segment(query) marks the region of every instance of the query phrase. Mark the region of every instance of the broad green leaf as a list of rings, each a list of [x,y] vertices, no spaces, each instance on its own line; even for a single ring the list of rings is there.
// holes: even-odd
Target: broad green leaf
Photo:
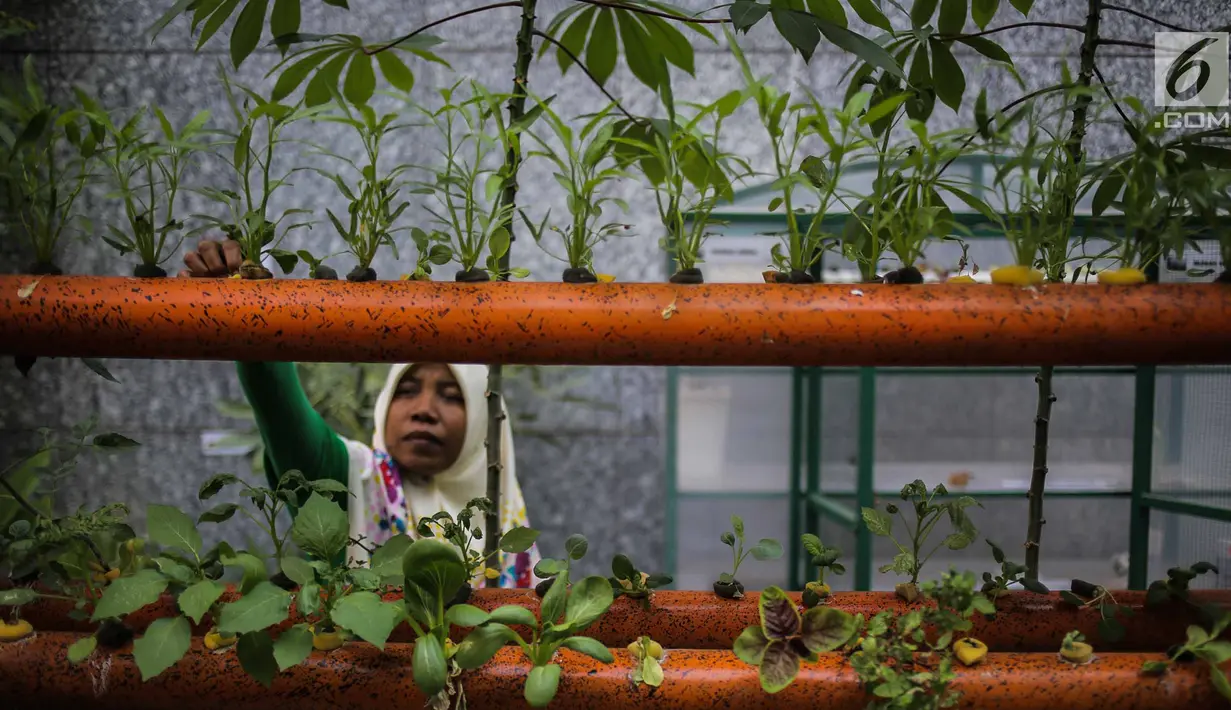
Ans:
[[[766,648],[761,660],[759,677],[763,691],[771,694],[776,693],[789,686],[798,673],[800,665],[800,659],[786,641],[772,641]]]
[[[922,27],[928,24],[934,15],[940,0],[915,0],[910,13],[912,24],[916,27]]]
[[[375,55],[382,74],[393,87],[403,92],[408,93],[412,91],[414,84],[414,77],[412,72],[400,58],[392,51],[383,51]]]
[[[234,67],[238,68],[257,46],[264,28],[266,14],[268,7],[268,0],[249,0],[240,13],[232,31],[230,46],[230,53]]]
[[[753,665],[759,665],[766,648],[770,641],[759,626],[748,626],[736,639],[734,645],[734,652],[736,656],[746,663]]]
[[[199,623],[210,608],[226,590],[225,586],[215,581],[206,579],[193,584],[180,593],[178,600],[179,607],[183,613],[195,623]]]
[[[612,567],[613,574],[617,579],[624,580],[633,580],[637,575],[637,570],[628,557],[621,553],[613,556]]]
[[[524,695],[529,705],[533,707],[547,707],[556,694],[562,667],[553,663],[532,668],[526,681]]]
[[[224,566],[229,567],[238,566],[242,571],[242,577],[240,587],[240,594],[246,594],[258,584],[266,580],[268,576],[264,560],[248,552],[232,553],[221,554],[220,560]]]
[[[822,543],[817,535],[810,533],[806,533],[801,536],[802,545],[810,555],[816,556],[822,554]]]
[[[613,601],[613,590],[609,581],[601,576],[594,575],[586,577],[574,586],[567,600],[565,618],[569,628],[574,632],[585,629],[602,615],[609,608]]]
[[[1220,640],[1213,640],[1205,643],[1202,647],[1199,655],[1211,663],[1220,665],[1231,659],[1231,642]]]
[[[969,532],[957,532],[951,534],[944,539],[943,543],[949,550],[958,550],[963,549],[971,544],[974,538]]]
[[[1116,199],[1126,183],[1124,173],[1116,170],[1102,180],[1093,197],[1091,209],[1094,216],[1101,216]]]
[[[999,7],[1000,0],[972,0],[971,13],[972,18],[980,30],[984,30],[995,15]]]
[[[819,20],[816,20],[817,26],[826,39],[837,47],[855,55],[870,65],[881,69],[898,78],[904,78],[904,73],[901,67],[885,49],[875,42],[846,28]]]
[[[302,587],[296,596],[296,607],[300,614],[305,617],[311,616],[317,612],[321,604],[320,596],[321,592],[320,586],[315,583],[310,583]]]
[[[658,90],[669,78],[669,73],[661,53],[654,49],[651,40],[636,14],[631,12],[618,12],[617,19],[620,35],[624,48],[624,55],[632,75],[649,88]]]
[[[342,51],[327,62],[309,81],[304,94],[304,101],[305,107],[310,108],[328,103],[332,100],[332,92],[336,87],[342,72],[346,65],[349,55],[347,51]]]
[[[403,570],[405,578],[405,593],[407,605],[419,620],[425,623],[435,618],[437,600],[450,600],[467,580],[467,570],[458,552],[453,546],[434,539],[421,539],[412,544],[403,559]]]
[[[80,639],[69,646],[67,650],[67,656],[70,663],[77,664],[89,657],[97,647],[97,637],[93,635],[89,635]]]
[[[893,28],[890,22],[877,5],[877,0],[849,0],[849,3],[856,13],[864,22],[887,32],[891,32]]]
[[[555,623],[564,612],[568,594],[569,574],[568,570],[564,568],[554,579],[543,599],[540,608],[541,617],[544,623]]]
[[[286,556],[281,559],[280,564],[281,569],[290,580],[301,586],[309,584],[315,580],[315,571],[307,560],[293,556]]]
[[[526,608],[518,605],[504,605],[493,610],[490,614],[491,621],[506,625],[521,625],[533,627],[537,626],[538,621],[533,612]]]
[[[997,43],[984,37],[967,37],[956,41],[958,41],[968,46],[987,57],[996,61],[1000,61],[1010,65],[1013,63],[1009,54]]]
[[[597,13],[597,18],[594,24],[590,38],[587,45],[586,58],[587,67],[599,85],[604,85],[613,73],[616,64],[618,51],[614,12],[605,10]]]
[[[762,592],[759,602],[759,612],[763,631],[770,640],[782,640],[798,635],[801,628],[801,622],[798,610],[788,597],[778,587],[770,586]]]
[[[220,492],[223,487],[239,482],[239,478],[232,474],[219,474],[210,478],[199,490],[198,494],[199,500],[207,500]]]
[[[469,604],[459,604],[449,608],[446,613],[446,620],[452,625],[464,627],[476,627],[485,623],[490,619],[490,615],[485,611]]]
[[[304,506],[298,511],[291,529],[292,540],[302,549],[320,560],[331,560],[343,551],[348,541],[349,525],[346,514],[337,503],[331,501],[317,493],[313,492]]]
[[[807,0],[806,4],[808,9],[811,14],[821,20],[843,27],[847,27],[848,23],[845,10],[839,0]]]
[[[691,75],[695,76],[695,59],[693,47],[687,38],[668,21],[654,16],[642,15],[641,19],[648,32],[650,42],[662,55],[665,60]]]
[[[358,106],[366,105],[373,95],[375,90],[375,77],[373,69],[371,56],[360,52],[355,52],[348,71],[343,87],[343,93],[347,100]]]
[[[274,642],[273,649],[274,658],[281,672],[300,663],[308,657],[313,649],[313,637],[311,632],[305,625],[296,625],[281,633]]]
[[[524,552],[530,549],[540,535],[539,531],[524,527],[518,526],[506,532],[501,536],[499,549],[503,552],[508,553],[519,553]]]
[[[787,40],[790,45],[799,52],[804,59],[805,63],[809,62],[820,39],[819,21],[806,13],[782,7],[774,7],[770,9],[772,21],[782,37]],[[835,24],[830,26],[842,30]]]
[[[875,123],[895,112],[910,96],[908,93],[900,93],[881,101],[869,108],[860,120],[866,125]]]
[[[863,520],[869,531],[878,536],[889,536],[892,528],[892,519],[888,514],[874,508],[864,507],[861,512]]]
[[[150,504],[147,508],[147,526],[149,539],[157,544],[169,547],[174,547],[190,552],[195,556],[199,555],[202,543],[201,537],[190,517],[177,508],[158,504]]]
[[[751,555],[756,559],[762,561],[775,560],[781,557],[783,553],[782,546],[777,540],[766,538],[760,540],[750,551]]]
[[[130,576],[123,576],[108,584],[90,619],[96,621],[109,618],[120,618],[157,601],[168,585],[168,579],[155,569],[142,569]]]
[[[399,534],[389,539],[373,552],[370,563],[369,568],[379,576],[384,584],[398,584],[404,575],[403,570],[403,560],[412,543],[412,539],[407,534]]]
[[[582,636],[572,636],[565,639],[561,642],[561,646],[565,647],[584,654],[604,663],[612,663],[614,659],[610,651],[604,644],[593,638]]]
[[[401,604],[383,602],[380,596],[372,592],[358,591],[346,595],[335,604],[331,616],[334,622],[382,650],[389,635],[401,619]]]
[[[1202,627],[1195,625],[1191,625],[1187,627],[1187,642],[1189,646],[1193,646],[1202,644],[1209,640],[1208,634]]]
[[[280,101],[288,96],[300,86],[310,73],[326,60],[335,56],[336,52],[331,50],[320,50],[306,55],[298,59],[280,72],[270,97],[272,101]],[[378,57],[387,54],[383,52]]]
[[[729,16],[736,31],[746,32],[766,15],[769,11],[769,6],[753,0],[736,0],[729,9]],[[871,2],[871,0],[860,0],[864,2]]]
[[[856,620],[853,615],[832,607],[820,606],[807,610],[803,615],[800,637],[805,646],[814,653],[821,653],[834,650],[848,641],[856,629]]]
[[[596,7],[591,7],[580,12],[570,25],[558,38],[559,42],[574,56],[580,56],[591,28],[600,9]],[[557,62],[562,74],[567,72],[574,62],[567,52],[557,48]]]
[[[25,588],[12,588],[14,589],[0,590],[0,606],[21,606],[32,602],[38,599],[38,593],[31,589]]]
[[[575,560],[579,560],[583,558],[588,550],[588,541],[583,535],[577,534],[573,534],[568,537],[565,542],[565,550],[570,559]]]
[[[454,659],[462,669],[476,669],[489,661],[502,647],[511,642],[517,637],[516,633],[504,625],[497,623],[490,623],[476,628],[466,635],[462,642],[458,646]]]
[[[933,67],[933,80],[938,98],[950,108],[956,112],[960,109],[966,86],[965,76],[962,68],[950,51],[948,43],[933,40],[931,43]]]
[[[262,581],[238,600],[222,607],[218,627],[219,631],[224,633],[245,634],[265,629],[286,619],[291,599],[291,594],[267,581]]]
[[[267,688],[270,687],[279,667],[274,654],[274,644],[270,636],[264,632],[254,632],[241,635],[236,645],[237,654],[242,667],[251,677]]]
[[[429,635],[418,637],[414,645],[412,660],[413,676],[416,684],[427,697],[432,697],[445,688],[447,679],[446,661],[443,649],[435,635]]]
[[[230,519],[239,509],[239,505],[232,503],[220,504],[201,514],[198,519],[198,522],[221,523]]]
[[[954,35],[961,34],[965,25],[968,0],[942,0],[937,29],[941,35]]]
[[[1034,2],[1034,0],[1010,0],[1010,4],[1024,16],[1028,16]]]
[[[301,13],[300,0],[276,0],[270,17],[270,27],[272,36],[275,40],[279,37],[298,33],[301,21]]]
[[[191,642],[191,628],[187,618],[180,616],[169,618],[159,618],[152,622],[144,634],[133,642],[133,656],[141,674],[142,680],[146,681],[158,675],[179,661],[189,649]]]

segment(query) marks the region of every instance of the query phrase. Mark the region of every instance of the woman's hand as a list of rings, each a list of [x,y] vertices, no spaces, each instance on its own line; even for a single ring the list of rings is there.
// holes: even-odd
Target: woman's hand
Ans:
[[[191,251],[185,255],[184,262],[187,268],[179,273],[179,277],[226,277],[238,272],[243,260],[240,246],[237,241],[229,239],[218,241],[205,239],[201,241],[195,251]]]

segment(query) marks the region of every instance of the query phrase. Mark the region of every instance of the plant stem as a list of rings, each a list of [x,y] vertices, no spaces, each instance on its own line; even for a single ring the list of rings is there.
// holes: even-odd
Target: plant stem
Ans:
[[[502,424],[507,415],[503,411],[501,394],[502,384],[502,366],[498,363],[489,367],[487,399],[488,428],[487,433],[487,497],[492,505],[492,512],[486,517],[485,534],[485,554],[492,555],[498,551],[501,519],[500,485],[503,469],[501,454]],[[528,73],[533,54],[533,41],[537,0],[522,0],[522,22],[516,38],[517,56],[515,61],[513,89],[508,104],[509,126],[524,117]],[[505,227],[510,234],[510,244],[514,241],[512,218],[518,189],[517,177],[522,157],[519,136],[513,136],[510,140],[505,169],[506,181],[501,201],[502,207],[509,210]],[[498,280],[507,280],[511,246],[500,258]],[[499,587],[499,578],[485,580],[488,587]]]
[[[1106,4],[1102,7],[1109,11],[1115,11],[1129,14],[1156,24],[1168,29],[1179,32],[1194,32],[1194,30],[1165,22],[1159,19],[1136,10],[1111,4]]]
[[[629,120],[639,124],[646,124],[646,120],[634,116],[626,110],[619,100],[610,93],[598,80],[585,65],[568,47],[544,32],[534,30],[533,34],[551,43],[572,59],[575,63],[593,82],[599,89]]]
[[[471,9],[448,16],[424,25],[401,37],[386,44],[373,48],[367,48],[363,49],[364,54],[371,55],[387,50],[404,42],[427,30],[450,21],[489,10],[507,7],[521,7],[523,3],[518,0],[508,0],[508,1],[496,3]]]
[[[1084,26],[1072,24],[1038,21],[1015,23],[974,33],[942,36],[935,38],[941,41],[955,41],[963,39],[976,38],[1008,30],[1030,27],[1046,27],[1071,30],[1081,32],[1085,30]]]

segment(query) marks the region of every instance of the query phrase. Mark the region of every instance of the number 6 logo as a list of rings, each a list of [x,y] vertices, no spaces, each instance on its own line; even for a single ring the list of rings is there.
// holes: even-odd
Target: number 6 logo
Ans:
[[[1169,96],[1173,99],[1180,102],[1187,102],[1197,97],[1209,82],[1212,74],[1212,69],[1209,63],[1200,55],[1203,50],[1216,42],[1216,38],[1208,37],[1203,37],[1195,43],[1185,49],[1169,68],[1167,74],[1166,89]],[[1177,90],[1177,83],[1195,67],[1200,71],[1197,79],[1184,90]]]
[[[1159,32],[1154,35],[1155,104],[1160,107],[1197,109],[1228,105],[1228,33]]]

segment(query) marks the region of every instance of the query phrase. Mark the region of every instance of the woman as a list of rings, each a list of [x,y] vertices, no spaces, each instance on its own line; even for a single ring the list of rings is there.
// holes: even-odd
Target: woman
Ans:
[[[285,471],[297,469],[310,479],[333,479],[347,485],[352,494],[343,504],[347,507],[351,537],[380,543],[401,532],[417,538],[416,521],[444,510],[456,517],[470,500],[486,496],[486,366],[422,363],[393,365],[375,404],[373,436],[370,443],[347,440],[334,433],[310,404],[301,386],[293,363],[237,363],[241,385],[252,408],[266,448],[266,472],[273,482]],[[502,425],[501,531],[529,524],[515,471],[511,432],[506,416]],[[184,258],[187,268],[180,276],[221,277],[237,271],[242,260],[237,242],[204,241]],[[521,554],[498,553],[499,587],[531,587],[537,582],[532,571],[539,558],[536,546]],[[367,552],[355,545],[350,556],[359,561],[366,560]],[[484,514],[475,515],[474,524],[483,528]],[[483,540],[474,542],[473,549],[482,552]],[[471,583],[482,584],[481,574]]]

